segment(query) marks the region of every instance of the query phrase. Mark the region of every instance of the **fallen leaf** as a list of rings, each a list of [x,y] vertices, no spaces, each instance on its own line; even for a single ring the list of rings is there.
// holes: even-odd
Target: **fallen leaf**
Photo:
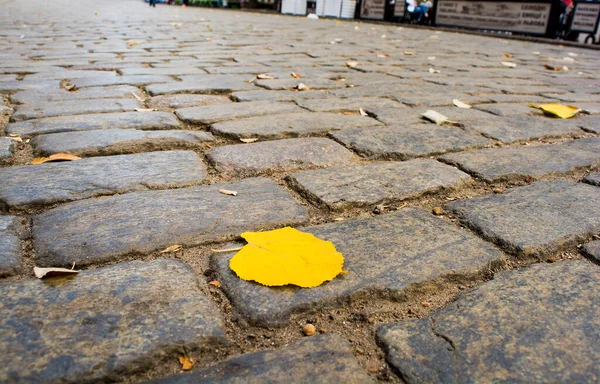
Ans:
[[[208,148],[212,148],[212,146],[208,143],[207,142],[203,142],[203,146],[204,145]]]
[[[416,54],[416,52],[414,51],[410,51],[406,50],[408,51],[404,51],[404,55],[408,56],[412,56]]]
[[[182,245],[176,244],[171,246],[170,246],[160,252],[160,254],[167,253],[175,252],[178,251],[182,250]]]
[[[368,116],[368,114],[363,110],[365,109],[359,108],[359,111],[360,115],[364,116]]]
[[[347,63],[346,61],[346,66],[347,66],[351,68],[355,67],[359,64],[358,63],[357,61],[348,61]]]
[[[429,73],[435,74],[436,73],[440,73],[440,70],[437,70],[433,68],[429,68]]]
[[[501,62],[501,64],[507,67],[514,68],[518,65],[517,64],[512,62]]]
[[[251,80],[248,81],[249,84],[254,82],[255,79],[256,81],[257,77],[258,76],[254,76]]]
[[[311,234],[302,232],[290,227],[263,232],[245,232],[240,235],[248,242],[230,261],[229,267],[243,280],[254,281],[267,286],[295,285],[306,288],[315,287],[333,279],[343,272],[344,257],[341,253],[337,252],[333,243],[322,240]]]
[[[240,141],[244,143],[253,143],[259,140],[259,138],[240,138]]]
[[[238,192],[236,191],[224,189],[219,189],[219,192],[222,194],[233,196],[237,196],[237,194]]]
[[[62,268],[44,268],[34,267],[34,273],[37,278],[42,279],[42,278],[58,276],[63,275],[75,274],[79,273],[79,270],[70,269]]]
[[[540,104],[538,105],[534,104],[530,104],[531,108],[541,109],[545,113],[549,115],[559,117],[565,119],[570,118],[574,116],[582,110],[574,106],[565,105],[557,103],[549,103],[547,104]]]
[[[135,108],[134,110],[137,112],[144,112],[157,111],[157,109],[143,108]]]
[[[291,72],[291,76],[295,78],[301,78],[301,75],[298,73]]]
[[[426,301],[422,301],[424,302],[421,302],[421,305],[424,307],[430,307],[431,305],[432,304]]]
[[[577,57],[578,55],[577,53],[569,52],[568,55],[573,57]]]
[[[130,47],[135,46],[141,44],[141,42],[134,40],[129,40],[127,44]]]
[[[307,90],[311,89],[303,83],[299,83],[295,88],[296,89],[299,91]]]
[[[274,79],[274,77],[272,76],[270,76],[266,74],[260,74],[256,76],[256,78],[261,79]]]
[[[71,84],[65,86],[65,90],[70,91],[74,91],[76,87],[75,85]]]
[[[557,71],[561,71],[563,68],[559,66],[555,66],[557,67],[547,64],[545,64],[544,67],[549,70]]]
[[[382,58],[389,58],[390,56],[391,55],[387,54],[380,53],[376,55],[377,57]]]
[[[33,159],[33,160],[30,164],[34,165],[48,162],[59,161],[70,161],[82,159],[79,157],[71,154],[65,153],[57,153],[47,157],[37,158]]]
[[[506,58],[513,58],[513,55],[508,53],[504,53],[503,57],[504,56]]]
[[[428,120],[440,125],[448,121],[447,117],[437,112],[432,110],[429,110],[424,113],[421,116]]]
[[[182,356],[181,355],[178,359],[180,363],[182,366],[182,370],[186,371],[192,369],[192,368],[194,365],[194,360],[188,357]]]
[[[443,212],[441,207],[435,207],[432,209],[432,213],[437,216],[442,215]]]
[[[343,111],[342,114],[345,115],[352,115],[356,113],[348,111],[347,111]]]
[[[219,281],[215,280],[211,281],[207,284],[214,286],[218,288],[221,287],[221,283]]]
[[[15,141],[19,142],[23,142],[23,139],[18,135],[9,135],[9,138]]]
[[[461,108],[469,109],[473,107],[472,106],[461,101],[457,99],[453,99],[453,103],[456,107]]]

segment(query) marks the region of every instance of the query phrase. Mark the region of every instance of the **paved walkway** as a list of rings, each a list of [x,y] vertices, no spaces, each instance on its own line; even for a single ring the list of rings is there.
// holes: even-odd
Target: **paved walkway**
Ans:
[[[0,133],[0,382],[271,382],[410,382],[600,382],[600,240],[600,82],[597,51],[401,27],[160,5],[153,9],[141,1],[1,0],[0,7],[0,89],[3,99]],[[269,288],[238,279],[227,266],[233,254],[210,252],[239,242],[240,232],[278,228],[289,224],[333,242],[344,255],[347,274],[315,289]],[[545,117],[529,103],[559,102],[578,106],[585,112],[567,121]],[[32,275],[33,266],[82,268],[77,276],[36,280]],[[29,165],[33,159],[60,153],[80,156],[80,160]],[[439,126],[420,117],[431,109],[450,120]],[[183,373],[179,357],[196,361],[191,373]],[[315,326],[316,336],[302,334],[307,323]],[[238,196],[221,194],[220,189],[235,190]],[[455,99],[474,108],[454,107]]]

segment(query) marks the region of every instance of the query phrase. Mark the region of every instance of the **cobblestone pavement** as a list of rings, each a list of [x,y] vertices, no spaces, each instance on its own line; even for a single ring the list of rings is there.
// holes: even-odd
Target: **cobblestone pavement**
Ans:
[[[141,1],[0,0],[0,203],[0,382],[145,382],[167,383],[468,382],[600,382],[600,176],[600,51],[387,25],[160,5],[153,9]],[[273,229],[289,224],[333,242],[344,255],[347,274],[314,289],[270,288],[238,279],[228,267],[233,254],[210,252],[239,242],[242,231]],[[585,112],[567,121],[545,117],[529,103],[560,102],[579,106]],[[32,266],[82,268],[80,275],[39,280],[33,277]],[[80,160],[31,165],[32,159],[59,153],[81,156]],[[440,126],[420,118],[428,110],[435,110],[451,120]],[[183,373],[179,357],[195,359],[193,370]],[[314,324],[317,335],[304,337],[303,326]],[[474,106],[470,110],[453,106],[454,98]],[[237,197],[221,194],[220,188],[238,191]]]

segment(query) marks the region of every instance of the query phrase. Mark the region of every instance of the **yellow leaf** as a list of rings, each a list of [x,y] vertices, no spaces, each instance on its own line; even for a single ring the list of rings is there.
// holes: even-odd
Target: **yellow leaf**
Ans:
[[[79,157],[71,154],[63,153],[57,153],[55,154],[48,156],[50,157],[35,158],[30,164],[34,165],[36,164],[40,164],[48,162],[57,161],[70,161],[82,159]]]
[[[582,110],[574,106],[564,105],[557,103],[549,103],[547,104],[538,104],[540,105],[532,104],[529,105],[534,108],[540,109],[547,114],[565,119],[573,117],[576,114]]]
[[[192,369],[192,368],[194,365],[194,360],[188,357],[180,356],[178,359],[180,363],[182,366],[182,370],[186,371]]]
[[[267,286],[281,286],[291,284],[306,288],[315,287],[333,279],[342,272],[344,258],[342,254],[337,252],[333,243],[322,240],[311,234],[305,233],[289,227],[263,232],[245,232],[240,235],[249,242],[230,261],[230,268],[243,280],[254,281]]]

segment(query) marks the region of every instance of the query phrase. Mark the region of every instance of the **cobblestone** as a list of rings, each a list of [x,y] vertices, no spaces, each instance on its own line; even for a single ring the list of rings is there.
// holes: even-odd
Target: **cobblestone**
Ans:
[[[597,263],[600,263],[600,240],[597,240],[584,245],[583,249],[584,253]]]
[[[562,262],[551,265],[536,265],[521,271],[502,272],[491,281],[461,296],[458,301],[424,319],[406,321],[383,326],[378,329],[377,336],[387,352],[387,360],[402,376],[406,383],[489,382],[522,382],[543,383],[551,381],[570,382],[592,382],[600,380],[600,370],[594,360],[600,353],[597,330],[600,325],[599,298],[595,291],[600,281],[600,268],[579,260]]]
[[[20,271],[21,265],[21,239],[27,234],[19,218],[12,216],[0,216],[0,277],[12,275]]]
[[[93,100],[81,100],[59,101],[43,103],[29,104],[18,107],[11,117],[11,121],[18,121],[32,119],[65,115],[83,115],[91,113],[123,112],[130,111],[143,107],[139,101],[134,99],[107,99],[100,101]]]
[[[207,95],[181,94],[174,95],[155,96],[148,101],[148,105],[150,108],[163,109],[174,109],[192,107],[207,105],[231,103],[231,100],[225,96]]]
[[[7,138],[2,137],[1,139],[0,137],[0,160],[4,160],[9,159],[12,155],[14,150],[15,142],[13,139]]]
[[[256,116],[267,115],[282,113],[287,113],[302,112],[303,110],[293,103],[264,101],[262,102],[257,102],[237,103],[225,106],[221,105],[211,105],[198,107],[177,109],[175,113],[181,120],[198,124],[211,124],[227,120]]]
[[[133,93],[141,96],[139,89],[135,87],[126,85],[119,85],[119,86],[93,87],[69,92],[63,89],[51,91],[30,90],[17,92],[10,96],[11,102],[22,104],[34,104],[48,102],[91,99],[122,98],[134,98]],[[96,103],[102,103],[102,101],[96,101]]]
[[[189,267],[177,260],[161,259],[149,262],[136,261],[83,272],[74,277],[56,277],[46,281],[30,278],[19,281],[0,284],[0,307],[4,309],[0,323],[0,348],[4,351],[0,356],[0,381],[30,382],[35,381],[68,382],[112,381],[124,373],[148,368],[169,358],[183,347],[208,350],[228,343],[223,323],[214,304],[198,288],[198,279]]]
[[[583,179],[585,182],[593,185],[600,186],[600,172],[596,172],[588,175]]]

